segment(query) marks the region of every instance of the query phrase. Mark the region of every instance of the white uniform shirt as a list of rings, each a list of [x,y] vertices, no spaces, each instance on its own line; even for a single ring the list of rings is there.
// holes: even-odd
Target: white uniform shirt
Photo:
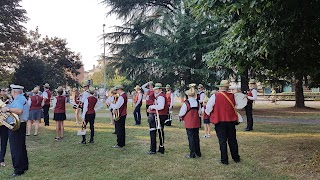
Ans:
[[[143,90],[145,95],[149,89],[146,87],[150,84],[147,83],[141,86],[143,87],[141,87]]]
[[[152,105],[148,107],[151,109],[160,110],[164,109],[165,103],[165,98],[163,96],[159,96],[159,95],[161,92],[157,94],[155,94],[156,100],[156,105]]]
[[[255,89],[253,89],[251,90],[252,96],[251,96],[246,97],[250,100],[255,101],[257,98],[257,90]]]
[[[85,100],[90,96],[89,92],[85,91],[84,91],[81,98],[81,101],[83,104]]]
[[[88,98],[84,100],[83,109],[82,115],[82,119],[85,119],[85,115],[88,110]],[[97,102],[95,106],[97,106],[97,108],[95,108],[95,111],[97,111],[101,109],[103,105],[101,101],[98,99],[97,98]],[[94,97],[94,95],[89,95],[89,97],[92,96]]]
[[[203,103],[204,97],[205,97],[205,93],[202,91],[198,92],[198,93],[200,96],[199,102],[202,103]],[[200,95],[200,93],[201,93],[201,94]]]
[[[111,103],[113,104],[110,104],[110,109],[119,109],[124,103],[124,97],[123,99],[122,94],[125,92],[122,92],[119,97],[116,103],[115,104]]]
[[[139,105],[142,100],[142,94],[140,90],[140,93],[138,97],[138,99],[135,105],[137,105],[135,106]]]
[[[180,109],[179,113],[179,117],[183,117],[187,112],[188,108],[187,110],[187,106],[186,103],[183,103],[181,108]],[[188,99],[190,106],[190,108],[194,107],[198,107],[198,105],[199,105],[197,100],[195,98],[192,97],[188,98]],[[200,107],[198,111],[199,117],[201,117],[201,109]]]

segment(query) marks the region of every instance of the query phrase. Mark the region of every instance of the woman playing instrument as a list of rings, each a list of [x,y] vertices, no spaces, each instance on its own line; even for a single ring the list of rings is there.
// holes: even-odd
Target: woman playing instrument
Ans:
[[[63,89],[60,85],[57,89],[58,96],[55,97],[53,101],[54,115],[53,121],[54,119],[56,123],[56,135],[55,140],[59,140],[63,139],[64,135],[64,120],[66,120],[66,106],[65,108],[66,101],[66,97],[62,95],[63,93]]]
[[[196,156],[201,157],[200,144],[199,133],[199,129],[201,125],[201,107],[200,102],[196,99],[197,95],[196,91],[194,87],[190,87],[190,89],[189,90],[185,92],[188,97],[188,98],[183,104],[179,112],[179,116],[184,122],[188,138],[190,153],[185,156],[187,158],[195,158]]]
[[[108,106],[112,103],[115,103],[116,101],[116,96],[115,98],[116,90],[115,92],[114,88],[111,88],[108,93],[108,97],[106,101],[107,108],[108,107],[109,107],[110,113],[110,125],[113,125],[114,123],[113,113],[112,111],[114,110]]]
[[[37,136],[42,113],[42,106],[43,98],[37,93],[39,93],[39,89],[36,87],[35,87],[32,92],[32,95],[29,97],[28,102],[30,104],[29,117],[27,123],[27,136],[30,136],[32,125],[33,124],[35,124],[35,129],[34,136]]]
[[[209,138],[211,137],[210,130],[211,132],[210,121],[210,116],[205,113],[206,107],[207,101],[208,103],[208,99],[206,96],[203,101],[202,113],[202,117],[204,121],[204,127],[205,133],[204,138]]]

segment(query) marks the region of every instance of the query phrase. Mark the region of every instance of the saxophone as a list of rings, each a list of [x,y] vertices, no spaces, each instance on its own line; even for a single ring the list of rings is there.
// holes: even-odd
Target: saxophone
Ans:
[[[3,125],[7,127],[9,129],[13,131],[15,131],[20,128],[20,120],[18,115],[10,112],[0,112],[0,126]],[[1,94],[0,97],[0,108],[2,108],[6,106],[6,102],[10,101],[9,100],[9,96],[5,94]],[[10,117],[12,117],[13,121],[13,123],[8,123],[6,120]]]

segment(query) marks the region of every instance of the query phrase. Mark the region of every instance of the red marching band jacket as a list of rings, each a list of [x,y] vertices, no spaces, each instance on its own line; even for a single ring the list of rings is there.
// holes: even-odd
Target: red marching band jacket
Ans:
[[[166,101],[168,106],[170,106],[171,102],[171,96],[172,92],[171,91],[167,91],[169,92],[166,92]]]
[[[142,92],[138,92],[135,97],[134,102],[136,103],[138,100],[141,93]],[[142,98],[139,104],[142,105]]]
[[[146,100],[146,105],[153,105],[154,103],[155,98],[154,91],[148,90],[146,94],[147,95]]]
[[[46,105],[50,105],[50,102],[52,94],[50,90],[48,90],[46,91],[48,95],[48,100],[47,98],[44,104]]]
[[[30,97],[31,101],[30,110],[37,110],[42,108],[41,104],[43,99],[41,96],[37,95],[33,96]]]
[[[168,108],[169,110],[169,106],[167,102],[166,96],[162,91],[156,98],[155,96],[155,100],[157,100],[158,97],[162,96],[165,100],[165,104],[163,109],[162,110],[158,110],[159,115],[168,115],[169,111]],[[150,113],[152,113],[156,114],[156,110],[151,110]],[[156,101],[152,104],[155,105],[156,103]]]
[[[65,111],[66,107],[65,109],[66,97],[64,96],[56,96],[57,101],[56,104],[54,111],[54,113],[65,113]]]
[[[199,111],[200,105],[198,101],[197,100],[198,104],[197,107],[192,107],[192,109],[188,100],[187,99],[184,103],[186,104],[187,108],[187,112],[182,118],[182,119],[184,122],[185,128],[200,128],[201,124],[201,123],[198,111]]]
[[[121,112],[120,117],[128,115],[127,114],[127,101],[128,101],[126,93],[123,93],[121,96],[123,97],[124,101],[123,105],[119,108],[119,112],[120,114]]]
[[[93,96],[89,96],[88,99],[88,106],[86,114],[95,114],[95,112],[94,108],[98,100],[97,98]]]
[[[237,115],[233,107],[223,94],[220,93],[223,93],[229,97],[229,98],[234,105],[235,105],[235,101],[234,94],[225,92],[220,92],[215,94],[216,95],[216,99],[215,104],[213,109],[213,113],[210,114],[210,122],[214,124],[216,124],[220,122],[230,122],[237,121]]]

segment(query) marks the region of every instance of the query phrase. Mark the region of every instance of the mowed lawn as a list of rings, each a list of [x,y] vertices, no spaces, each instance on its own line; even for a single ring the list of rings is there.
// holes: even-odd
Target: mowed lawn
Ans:
[[[146,153],[149,149],[149,130],[144,111],[142,110],[143,118],[141,126],[133,126],[132,108],[129,107],[129,116],[126,121],[126,147],[121,149],[114,149],[110,147],[116,144],[116,135],[112,134],[114,127],[109,124],[109,117],[104,109],[97,114],[101,115],[96,119],[95,128],[95,143],[83,145],[77,143],[82,139],[75,134],[79,128],[72,119],[65,120],[65,136],[63,140],[55,141],[55,123],[51,120],[49,128],[41,125],[39,135],[27,137],[27,146],[29,161],[29,171],[24,175],[15,179],[112,179],[260,179],[319,179],[320,175],[320,125],[306,125],[286,123],[270,123],[262,122],[254,124],[254,132],[244,132],[245,123],[239,125],[237,133],[241,163],[235,163],[231,160],[228,166],[219,164],[220,156],[218,141],[214,131],[212,131],[212,137],[206,139],[201,137],[201,144],[202,158],[190,159],[183,158],[189,152],[186,132],[182,123],[175,118],[172,127],[165,127],[165,154],[147,155]],[[13,171],[9,146],[5,159],[7,166],[0,169],[0,179],[8,179]],[[271,112],[285,107],[275,106],[268,108]],[[204,133],[202,129],[200,134],[202,137]],[[318,113],[317,108],[313,114]],[[101,117],[103,113],[107,117]],[[259,110],[260,106],[255,108]],[[72,112],[70,108],[68,112]]]

